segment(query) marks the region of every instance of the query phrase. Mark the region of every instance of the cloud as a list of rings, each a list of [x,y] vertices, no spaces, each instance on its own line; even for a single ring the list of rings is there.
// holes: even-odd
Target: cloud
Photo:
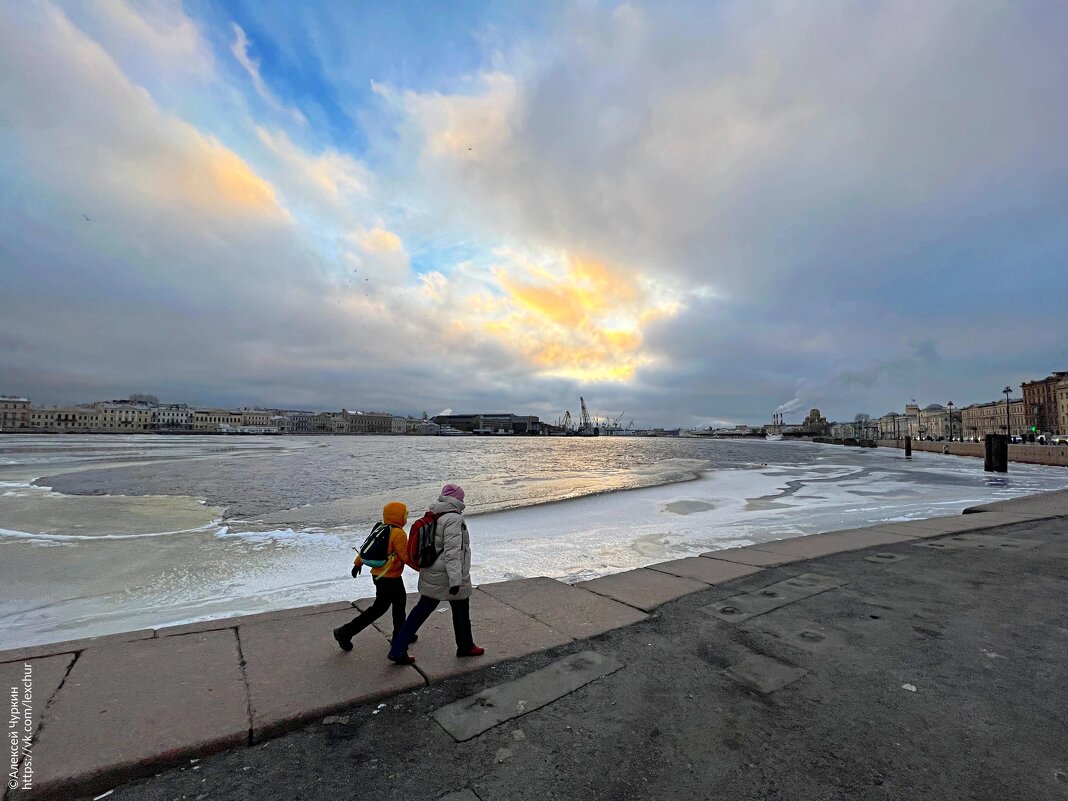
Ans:
[[[775,409],[775,413],[790,413],[799,411],[846,396],[853,390],[867,391],[878,387],[881,382],[889,381],[895,383],[905,380],[914,380],[918,377],[935,372],[944,363],[935,341],[927,340],[909,344],[909,355],[891,359],[872,359],[862,366],[839,365],[832,376],[819,381],[802,378],[797,380],[793,398]]]
[[[726,419],[764,419],[802,373],[816,386],[828,387],[829,412],[856,404],[893,405],[902,394],[980,391],[996,368],[974,368],[982,353],[1009,347],[983,334],[992,319],[1009,331],[1019,315],[995,291],[999,264],[1017,264],[1031,285],[1053,283],[1063,294],[1068,282],[1055,266],[1068,252],[1065,229],[1068,201],[1058,187],[1068,175],[1068,118],[1051,64],[1068,67],[1054,31],[1068,22],[1065,9],[910,3],[887,6],[775,4],[770,8],[728,2],[698,9],[688,3],[614,6],[575,4],[564,7],[552,28],[551,47],[524,49],[525,59],[501,60],[452,92],[380,91],[398,113],[402,158],[420,165],[418,179],[437,219],[466,229],[473,239],[503,238],[515,251],[584,253],[717,298],[711,315],[685,315],[687,308],[710,308],[697,293],[683,293],[673,318],[660,318],[617,349],[644,355],[631,363],[629,387],[651,402],[657,381],[679,387],[691,409],[739,384],[752,387],[751,397],[733,396],[718,413]],[[585,319],[578,295],[518,278],[505,283],[518,314],[534,315],[552,330]],[[864,364],[884,360],[928,337],[948,351],[940,376],[917,359],[870,376]],[[527,361],[576,354],[574,376],[593,352],[614,346],[589,335],[587,345],[564,338],[527,347]],[[1050,369],[1058,350],[1046,341],[1026,358],[1039,372]],[[1065,328],[1045,313],[1035,335]],[[507,318],[499,323],[502,338],[522,329]]]
[[[171,66],[199,67],[204,66],[205,54],[210,53],[203,40],[198,25],[182,12],[180,4],[162,0],[158,2],[138,2],[136,8],[125,0],[100,0],[92,4],[92,10],[111,27],[116,36],[116,42],[124,40],[128,43],[136,43],[143,55],[164,60]]]
[[[7,145],[0,157],[4,185],[25,187],[18,198],[1,194],[0,263],[5,286],[20,286],[18,298],[4,292],[0,317],[4,331],[21,332],[19,347],[3,352],[4,372],[24,376],[26,390],[54,391],[56,376],[68,376],[64,400],[85,399],[78,388],[98,394],[102,376],[113,385],[153,384],[172,397],[201,392],[211,398],[266,382],[277,388],[301,373],[304,361],[352,366],[352,356],[333,341],[372,318],[371,310],[358,321],[342,315],[324,271],[295,235],[293,221],[271,185],[219,139],[158,108],[144,88],[131,83],[107,53],[52,6],[40,5],[14,16],[0,11],[0,119]]]
[[[996,189],[1007,162],[1015,161],[1027,178],[1038,179],[1046,156],[1055,158],[1054,131],[1065,132],[1065,116],[1058,108],[1030,108],[1030,98],[1057,89],[1039,65],[1024,41],[1052,40],[1021,12],[916,4],[892,7],[779,5],[774,12],[731,3],[694,15],[690,6],[667,4],[655,14],[581,6],[567,13],[552,55],[522,79],[494,73],[467,92],[403,96],[410,119],[422,131],[423,157],[438,161],[454,202],[457,192],[508,227],[560,246],[579,243],[610,260],[665,264],[673,271],[736,293],[763,291],[781,274],[846,275],[854,266],[853,243],[889,246],[887,255],[903,252],[889,222],[903,222],[929,242],[946,216],[957,217],[960,188]],[[468,151],[461,143],[485,141],[488,145]]]
[[[369,174],[365,167],[353,157],[329,147],[317,155],[311,155],[294,144],[283,130],[269,131],[262,127],[256,127],[258,140],[275,156],[298,183],[331,206],[340,206],[353,195],[364,195],[368,192]]]
[[[518,94],[517,80],[512,76],[499,73],[482,73],[474,83],[471,93],[445,95],[441,93],[421,94],[412,91],[404,92],[401,102],[407,113],[427,135],[425,142],[425,155],[431,158],[446,158],[464,161],[484,161],[498,155],[512,135],[511,126],[517,108]],[[394,96],[390,90],[376,85],[376,89],[387,98]]]
[[[374,227],[369,229],[357,228],[347,233],[343,240],[345,247],[344,254],[347,264],[351,267],[357,286],[366,284],[363,289],[376,297],[393,293],[397,287],[402,286],[411,278],[409,256],[400,237],[394,232],[382,227]]]
[[[171,4],[20,4],[0,9],[0,274],[18,292],[0,297],[1,368],[22,383],[16,391],[99,395],[104,374],[118,387],[182,399],[336,406],[364,396],[370,408],[513,408],[558,417],[582,391],[596,413],[627,409],[638,425],[703,425],[712,420],[763,422],[783,399],[849,420],[860,409],[876,415],[910,398],[991,399],[1003,385],[1063,367],[1065,326],[1058,298],[1068,297],[1068,198],[1068,113],[1057,78],[1068,66],[1058,35],[1068,21],[1062,6],[906,3],[895,4],[569,4],[539,8],[536,25],[493,32],[490,48],[398,69],[390,43],[303,60],[304,23],[334,46],[337,16],[317,6],[284,34],[260,19],[313,109],[343,108],[352,125],[306,125],[267,84],[254,44],[212,8]],[[360,48],[380,33],[353,31],[344,40]],[[232,55],[243,69],[211,70],[213,45],[224,67]]]
[[[518,348],[528,365],[540,374],[582,379],[588,381],[626,381],[632,379],[637,368],[652,359],[642,348],[641,326],[655,316],[674,313],[675,304],[657,298],[658,293],[642,279],[589,258],[567,257],[557,264],[539,265],[514,260],[506,267],[498,267],[492,272],[502,295],[495,301],[483,302],[488,318],[482,323],[485,330]]]
[[[282,220],[287,217],[272,186],[253,171],[245,161],[215,138],[160,110],[145,91],[129,81],[115,63],[96,43],[84,37],[63,15],[46,5],[42,13],[24,21],[36,37],[28,39],[22,25],[8,24],[0,65],[10,78],[0,86],[0,112],[14,138],[16,152],[38,171],[34,181],[51,183],[72,196],[83,196],[86,211],[95,211],[91,196],[104,187],[123,196],[126,202],[205,215]],[[68,76],[64,81],[51,79],[56,70]]]
[[[283,104],[267,86],[261,75],[259,61],[251,57],[249,53],[250,43],[243,29],[235,23],[230,24],[235,37],[230,48],[233,56],[250,77],[257,93],[265,103],[275,111],[287,116],[295,122],[302,125],[307,125],[307,119],[300,110]]]

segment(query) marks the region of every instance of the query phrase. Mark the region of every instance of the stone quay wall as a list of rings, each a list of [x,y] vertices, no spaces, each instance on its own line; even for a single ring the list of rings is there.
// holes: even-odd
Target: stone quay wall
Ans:
[[[1013,462],[1068,467],[1068,446],[1050,446],[1034,444],[1009,444],[1009,460]],[[952,455],[984,458],[985,443],[913,441],[912,446],[914,452],[948,453]],[[878,440],[878,446],[904,449],[904,440]]]

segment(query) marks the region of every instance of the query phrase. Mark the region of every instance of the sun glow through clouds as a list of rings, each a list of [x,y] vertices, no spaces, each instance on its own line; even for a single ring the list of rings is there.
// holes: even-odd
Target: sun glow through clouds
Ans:
[[[636,369],[652,360],[643,350],[642,326],[661,316],[674,314],[679,307],[676,301],[660,298],[666,293],[643,277],[612,268],[590,257],[566,257],[554,266],[517,260],[508,266],[493,269],[493,276],[502,294],[497,304],[482,299],[481,306],[491,317],[483,323],[484,330],[518,350],[529,365],[542,375],[596,381],[625,382],[633,379]]]

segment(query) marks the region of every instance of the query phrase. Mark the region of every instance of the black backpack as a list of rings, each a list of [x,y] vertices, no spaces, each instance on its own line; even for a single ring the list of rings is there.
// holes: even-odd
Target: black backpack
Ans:
[[[372,568],[382,567],[388,561],[390,538],[392,526],[381,521],[375,525],[370,534],[358,550],[362,562]]]

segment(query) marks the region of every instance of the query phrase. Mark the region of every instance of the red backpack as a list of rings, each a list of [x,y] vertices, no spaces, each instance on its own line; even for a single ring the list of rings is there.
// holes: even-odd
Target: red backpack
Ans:
[[[431,566],[436,560],[440,554],[435,545],[436,524],[437,520],[441,515],[427,511],[424,515],[412,523],[409,532],[407,546],[409,564],[417,570]]]

